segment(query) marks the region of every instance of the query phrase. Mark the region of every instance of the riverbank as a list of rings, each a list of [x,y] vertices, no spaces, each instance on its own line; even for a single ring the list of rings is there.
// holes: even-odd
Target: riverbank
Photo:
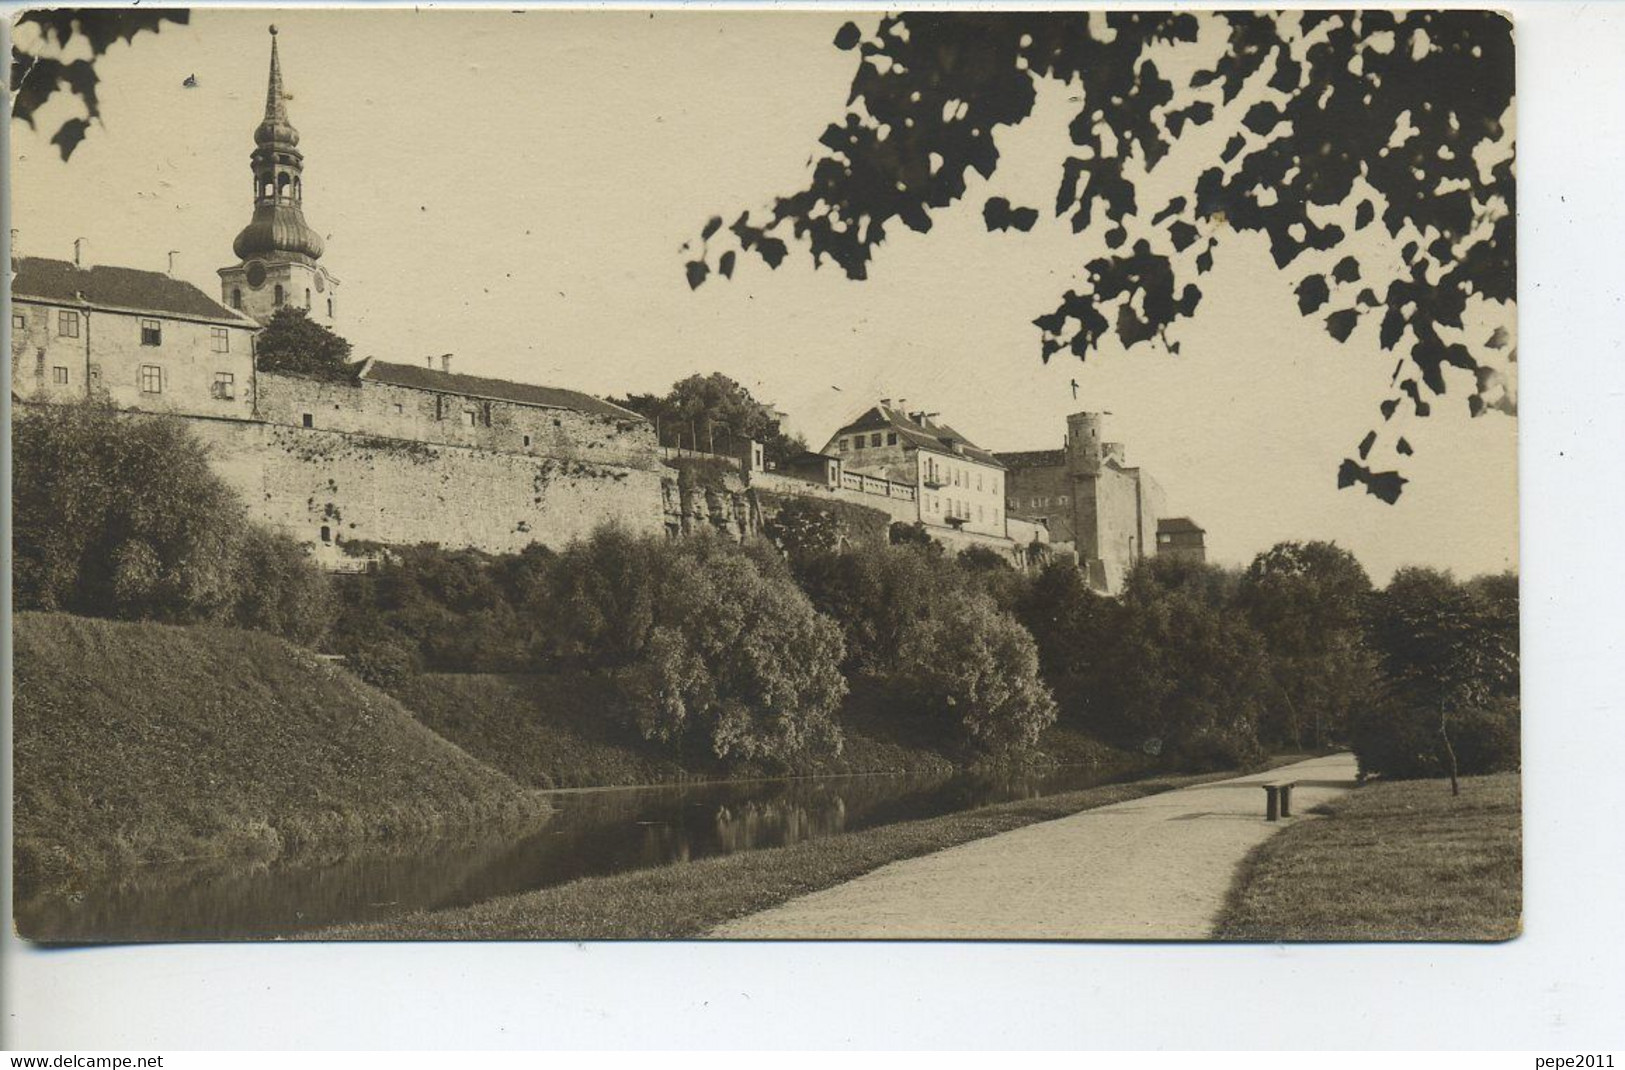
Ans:
[[[541,820],[551,809],[544,796],[487,767],[422,725],[396,701],[298,647],[261,633],[202,626],[185,627],[88,619],[63,614],[21,613],[14,618],[14,865],[21,888],[64,885],[154,864],[201,858],[271,859],[408,839],[456,828]]]
[[[950,774],[964,767],[963,757],[949,753],[926,727],[897,716],[897,703],[872,681],[855,680],[839,715],[845,741],[840,755],[806,757],[787,766],[720,762],[706,749],[649,741],[605,712],[619,705],[612,676],[577,674],[426,674],[409,677],[392,687],[392,693],[429,728],[487,764],[527,786],[549,789],[645,785],[792,776],[830,776],[854,774]],[[1119,752],[1069,727],[1056,724],[1041,737],[1037,753],[1025,759],[1032,766],[1133,767],[1145,759]]]
[[[1271,941],[1501,941],[1517,936],[1521,928],[1521,777],[1515,773],[1462,778],[1460,796],[1453,796],[1444,780],[1376,781],[1324,806],[1316,820],[1302,822],[1257,848],[1242,866],[1213,934],[1216,939]]]
[[[1230,777],[1231,772],[1191,776],[1161,777],[997,805],[771,848],[585,880],[450,910],[416,912],[378,922],[327,928],[300,938],[357,940],[538,939],[564,940],[690,938],[704,935],[723,923],[856,878],[889,864],[1084,811]]]

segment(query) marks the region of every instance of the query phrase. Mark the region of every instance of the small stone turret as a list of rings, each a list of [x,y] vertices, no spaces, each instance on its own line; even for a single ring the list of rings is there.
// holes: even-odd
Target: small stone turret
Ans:
[[[1075,476],[1091,476],[1100,474],[1103,459],[1102,424],[1104,414],[1096,412],[1082,412],[1069,415],[1067,419],[1067,440],[1066,445],[1067,465],[1069,472]]]

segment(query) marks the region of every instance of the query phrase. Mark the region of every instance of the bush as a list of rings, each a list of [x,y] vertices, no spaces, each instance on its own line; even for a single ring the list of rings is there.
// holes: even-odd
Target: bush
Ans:
[[[588,664],[621,668],[628,713],[647,738],[681,743],[686,738],[700,738],[718,758],[787,760],[812,752],[840,752],[841,736],[834,717],[847,688],[839,670],[843,652],[839,628],[816,612],[776,559],[715,538],[672,541],[606,528],[566,551],[560,560],[559,589],[566,594],[554,603],[551,627],[559,636],[571,636],[574,653]]]
[[[517,554],[494,556],[472,550],[445,550],[433,545],[393,549],[374,572],[339,578],[343,606],[331,646],[357,664],[388,665],[400,671],[493,672],[529,671],[546,661],[545,642],[531,604],[544,601],[554,554],[535,546]],[[372,646],[389,648],[370,653]]]
[[[987,597],[971,593],[957,593],[948,597],[935,613],[909,627],[899,652],[904,686],[927,715],[941,719],[960,743],[992,755],[1034,747],[1041,732],[1056,720],[1056,704],[1038,675],[1038,654],[1031,636]]]
[[[899,653],[911,626],[933,614],[953,579],[939,558],[910,545],[864,546],[808,560],[797,574],[814,607],[837,622],[844,634],[847,672],[887,676],[899,665]]]
[[[108,405],[84,403],[18,408],[13,423],[14,598],[18,609],[62,610],[81,615],[180,623],[234,623],[309,642],[321,637],[331,617],[327,581],[295,543],[250,524],[240,500],[210,468],[205,448],[180,421],[163,417],[124,417]]]
[[[1437,709],[1390,700],[1356,719],[1351,740],[1362,774],[1401,779],[1434,778],[1450,775],[1449,760],[1439,732],[1440,716]],[[1450,715],[1448,732],[1456,755],[1458,775],[1467,776],[1520,769],[1520,714],[1517,699],[1504,697]]]

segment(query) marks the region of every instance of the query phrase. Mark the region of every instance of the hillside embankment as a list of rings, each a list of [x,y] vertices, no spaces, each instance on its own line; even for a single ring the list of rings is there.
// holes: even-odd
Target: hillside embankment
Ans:
[[[543,820],[550,809],[546,798],[475,759],[422,724],[396,700],[298,647],[264,634],[224,628],[115,622],[44,613],[21,613],[14,621],[14,862],[21,887],[152,863],[207,857],[275,858],[320,849],[393,841],[476,823]]]

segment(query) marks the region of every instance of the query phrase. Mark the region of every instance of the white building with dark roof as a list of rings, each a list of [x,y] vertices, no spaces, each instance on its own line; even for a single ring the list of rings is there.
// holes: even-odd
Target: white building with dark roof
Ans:
[[[57,401],[92,398],[106,400],[121,408],[248,419],[254,416],[253,336],[259,326],[251,319],[218,304],[195,286],[162,273],[115,266],[80,266],[67,261],[25,256],[12,261],[11,328],[12,394],[20,400]]]
[[[1005,509],[1005,467],[994,454],[975,445],[953,428],[922,411],[908,412],[884,399],[835,431],[821,453],[840,459],[844,471],[914,488],[918,520],[926,525],[1003,539],[1008,537]]]

